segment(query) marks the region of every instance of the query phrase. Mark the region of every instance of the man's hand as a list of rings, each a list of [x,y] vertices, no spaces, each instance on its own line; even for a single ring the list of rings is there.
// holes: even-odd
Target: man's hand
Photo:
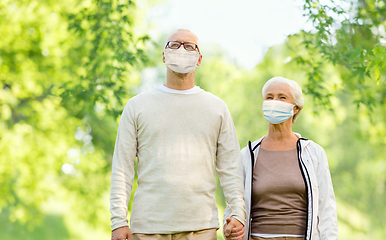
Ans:
[[[127,226],[122,227],[118,228],[113,231],[112,230],[111,240],[132,240],[132,234],[130,228]]]
[[[245,236],[244,229],[245,231],[243,224],[236,219],[232,217],[233,218],[228,218],[226,219],[226,223],[223,228],[224,232],[224,236],[226,240],[243,240],[241,239]]]

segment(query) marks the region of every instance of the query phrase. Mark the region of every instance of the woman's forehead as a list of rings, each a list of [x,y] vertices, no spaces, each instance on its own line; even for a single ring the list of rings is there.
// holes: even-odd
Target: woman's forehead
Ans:
[[[272,83],[267,89],[267,94],[271,93],[271,94],[275,93],[276,94],[280,93],[289,94],[291,93],[291,89],[290,88],[287,84],[281,83]]]

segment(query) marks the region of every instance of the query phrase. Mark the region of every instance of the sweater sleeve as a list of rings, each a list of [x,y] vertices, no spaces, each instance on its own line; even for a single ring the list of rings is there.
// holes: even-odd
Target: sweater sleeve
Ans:
[[[111,187],[110,204],[111,219],[112,225],[111,223],[112,230],[125,226],[128,226],[127,214],[128,202],[129,202],[135,173],[134,169],[137,152],[137,133],[136,129],[134,108],[131,105],[129,100],[122,114],[118,130],[115,146],[112,165]]]
[[[321,240],[327,240],[338,239],[338,228],[336,206],[336,202],[330,173],[326,154],[322,147],[318,146],[317,153],[318,158],[318,162],[317,177],[319,189],[319,195],[318,224],[317,226],[320,237]]]
[[[247,168],[245,159],[249,160],[250,158],[249,156],[247,147],[246,147],[241,150],[241,152],[243,168],[242,172],[243,176],[243,186],[245,192],[246,187],[246,168]],[[230,217],[231,217],[231,210],[229,205],[227,205],[224,211],[223,221],[223,225],[227,224],[226,223],[226,219]],[[245,196],[246,192],[245,193],[244,191],[244,201],[246,205],[247,203],[247,199],[245,199],[246,195]],[[247,209],[247,206],[245,206],[245,209]],[[248,216],[247,210],[246,212],[247,216]],[[246,218],[247,220],[247,217]],[[245,227],[245,224],[244,225]]]
[[[220,181],[227,203],[226,215],[235,218],[245,225],[246,218],[246,214],[244,198],[244,194],[242,162],[239,145],[235,128],[229,111],[227,108],[223,116],[222,122],[219,134],[217,146],[216,162],[216,166]]]

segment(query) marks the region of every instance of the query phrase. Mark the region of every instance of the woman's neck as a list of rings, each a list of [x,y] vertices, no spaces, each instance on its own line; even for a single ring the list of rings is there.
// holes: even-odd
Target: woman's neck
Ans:
[[[292,119],[291,119],[279,124],[270,124],[269,126],[269,130],[268,134],[264,139],[262,142],[261,147],[265,149],[270,150],[277,151],[288,150],[296,148],[296,143],[298,139],[298,137],[293,133],[292,128]]]

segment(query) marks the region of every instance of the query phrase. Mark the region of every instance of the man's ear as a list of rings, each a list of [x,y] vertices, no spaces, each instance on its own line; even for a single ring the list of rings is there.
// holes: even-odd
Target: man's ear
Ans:
[[[200,54],[199,58],[196,65],[199,66],[201,63],[202,59],[202,55]]]
[[[162,52],[163,58],[163,63],[165,63],[165,57],[164,52]]]

